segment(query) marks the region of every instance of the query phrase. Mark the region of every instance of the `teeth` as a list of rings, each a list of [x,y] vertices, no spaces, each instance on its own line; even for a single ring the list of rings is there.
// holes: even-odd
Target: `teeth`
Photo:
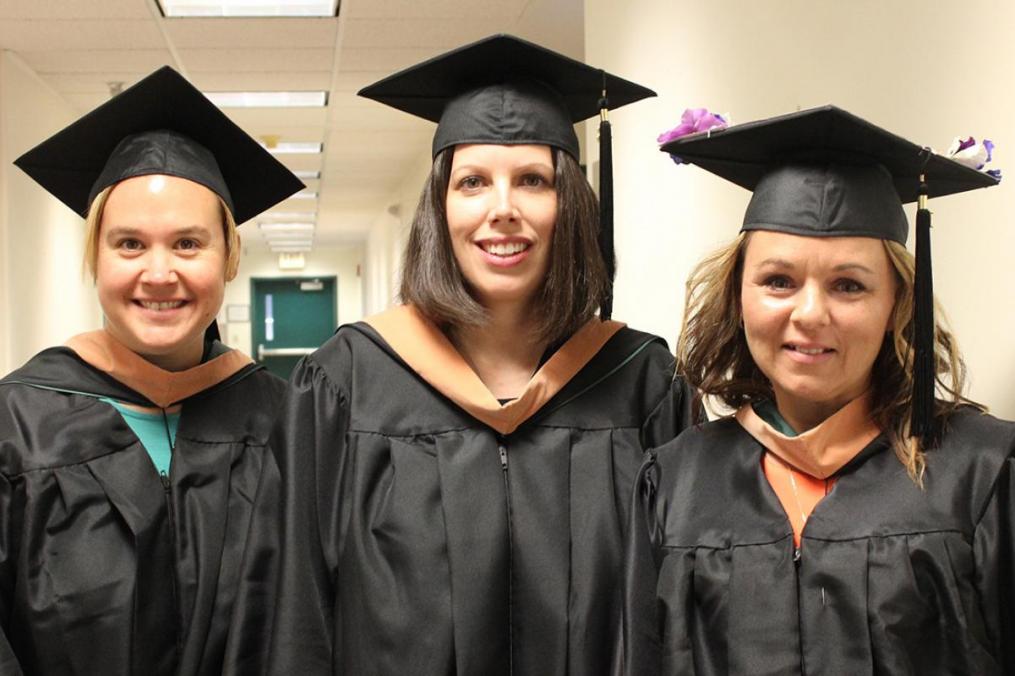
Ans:
[[[793,346],[795,350],[801,353],[809,355],[816,355],[824,353],[826,350],[823,348],[804,348]]]
[[[144,308],[151,310],[157,310],[159,311],[173,309],[180,307],[183,303],[183,301],[169,301],[161,302],[139,301]]]
[[[484,250],[491,254],[499,256],[510,256],[521,252],[525,250],[529,247],[529,243],[519,242],[512,242],[508,243],[504,243],[484,244]]]

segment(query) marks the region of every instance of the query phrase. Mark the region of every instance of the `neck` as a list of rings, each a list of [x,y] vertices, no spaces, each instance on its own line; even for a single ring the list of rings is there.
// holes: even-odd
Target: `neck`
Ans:
[[[183,371],[199,365],[204,351],[204,344],[203,337],[191,345],[186,345],[165,354],[155,354],[147,353],[131,348],[130,344],[123,340],[107,327],[104,330],[122,345],[133,351],[146,361],[166,371],[175,372]]]
[[[538,366],[539,360],[546,347],[544,341],[535,338],[534,319],[529,307],[514,306],[491,309],[488,323],[479,327],[460,327],[452,329],[450,337],[458,350],[494,396],[499,399],[511,399],[520,395]]]
[[[833,415],[856,397],[850,397],[844,400],[826,401],[820,402],[801,400],[776,393],[775,398],[776,407],[787,423],[799,434],[803,433],[816,427]]]

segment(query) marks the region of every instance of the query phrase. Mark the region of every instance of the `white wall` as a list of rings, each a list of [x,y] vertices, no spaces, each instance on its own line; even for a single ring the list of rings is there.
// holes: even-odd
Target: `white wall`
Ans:
[[[85,281],[81,273],[83,246],[83,220],[37,185],[10,162],[75,118],[71,108],[12,52],[0,52],[0,373],[5,373],[20,365],[41,349],[63,342],[72,335],[101,326],[101,311],[90,281]]]
[[[656,149],[655,136],[675,125],[685,107],[705,107],[743,122],[831,102],[910,139],[943,151],[957,135],[987,136],[998,144],[994,164],[1011,174],[999,188],[932,200],[935,289],[948,313],[970,369],[970,395],[1003,417],[1015,418],[1015,286],[1011,281],[1015,263],[1015,188],[1015,90],[1010,86],[1015,44],[1004,38],[1015,24],[1015,4],[984,0],[950,3],[919,0],[768,0],[764,2],[714,0],[707,5],[669,0],[585,0],[586,61],[656,89],[660,97],[613,112],[616,214],[619,267],[615,316],[640,328],[664,335],[672,346],[678,333],[683,305],[683,283],[695,260],[736,234],[750,194],[694,167],[678,167]]]
[[[251,305],[251,278],[337,276],[337,311],[338,325],[358,321],[363,317],[363,248],[358,246],[337,247],[315,246],[314,250],[306,255],[306,267],[302,270],[279,270],[277,255],[251,247],[244,247],[237,277],[227,285],[222,310],[219,317],[221,334],[226,343],[252,356],[251,327],[249,322],[225,323],[226,305]],[[258,236],[243,232],[252,225],[248,224],[240,229],[241,236]]]
[[[395,302],[398,290],[401,260],[413,217],[422,189],[430,170],[431,164],[430,148],[428,143],[418,157],[406,167],[405,175],[398,188],[390,197],[389,206],[378,215],[370,230],[364,252],[364,315],[370,315],[383,311]]]

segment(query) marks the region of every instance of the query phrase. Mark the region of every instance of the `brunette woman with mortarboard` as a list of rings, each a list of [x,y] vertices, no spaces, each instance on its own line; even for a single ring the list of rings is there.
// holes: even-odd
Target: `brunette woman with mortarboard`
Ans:
[[[605,674],[616,658],[622,537],[632,484],[644,448],[671,438],[693,421],[690,392],[673,374],[673,360],[663,341],[608,320],[611,241],[598,245],[597,202],[579,166],[574,122],[601,112],[604,91],[615,108],[652,94],[646,89],[516,38],[498,35],[429,60],[368,87],[361,94],[437,122],[432,171],[423,190],[404,256],[400,306],[341,330],[296,370],[273,444],[283,477],[280,545],[251,550],[230,667],[235,673],[440,675]]]

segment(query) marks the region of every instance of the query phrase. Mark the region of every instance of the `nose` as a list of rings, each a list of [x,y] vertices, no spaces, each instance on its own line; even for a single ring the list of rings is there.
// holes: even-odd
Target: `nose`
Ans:
[[[153,248],[146,255],[146,264],[142,272],[141,283],[152,285],[164,285],[175,284],[178,280],[177,273],[175,269],[175,259],[171,252],[160,248]]]
[[[825,291],[817,284],[810,283],[803,286],[796,296],[796,302],[790,319],[801,328],[812,328],[827,325],[830,319],[828,302]]]
[[[492,193],[493,202],[490,215],[491,223],[495,224],[514,223],[519,219],[519,213],[515,201],[515,197],[513,187],[509,182],[499,182],[494,185]]]

